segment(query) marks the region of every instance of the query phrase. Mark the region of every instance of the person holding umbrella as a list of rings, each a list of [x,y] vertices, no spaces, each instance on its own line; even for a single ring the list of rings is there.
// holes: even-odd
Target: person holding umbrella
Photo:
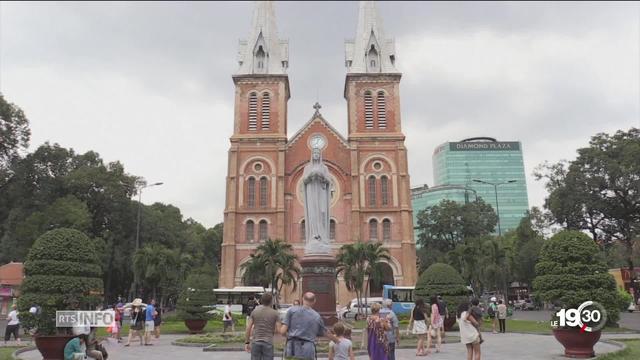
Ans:
[[[129,334],[127,342],[124,346],[129,346],[131,341],[134,336],[140,337],[140,345],[144,344],[143,336],[142,332],[145,326],[146,312],[145,313],[146,306],[140,298],[136,298],[132,303],[124,305],[126,309],[128,307],[132,308],[130,315],[131,316]]]

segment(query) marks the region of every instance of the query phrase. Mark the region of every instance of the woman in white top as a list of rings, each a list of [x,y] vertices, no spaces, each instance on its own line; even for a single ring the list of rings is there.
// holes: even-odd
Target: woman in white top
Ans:
[[[19,326],[20,322],[18,317],[18,313],[16,305],[12,305],[12,310],[7,316],[8,322],[5,331],[4,341],[5,345],[10,339],[11,333],[19,344],[20,343],[19,332]]]
[[[476,327],[477,323],[474,317],[470,313],[468,303],[461,303],[457,310],[457,321],[459,326],[461,342],[466,345],[467,351],[467,360],[481,360],[480,335]]]

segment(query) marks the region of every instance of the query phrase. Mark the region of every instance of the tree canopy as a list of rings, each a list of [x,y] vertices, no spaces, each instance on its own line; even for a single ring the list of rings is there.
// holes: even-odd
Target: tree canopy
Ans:
[[[587,230],[598,244],[605,248],[615,243],[623,244],[627,251],[627,265],[633,270],[633,260],[634,246],[640,236],[640,160],[640,129],[632,128],[627,131],[618,131],[612,135],[601,133],[592,137],[588,147],[578,149],[578,157],[572,162],[563,161],[555,164],[545,164],[536,171],[536,178],[545,180],[549,195],[545,201],[545,206],[551,213],[555,222],[571,230]]]
[[[23,111],[16,105],[7,101],[0,92],[0,186],[3,186],[11,174],[9,171],[9,165],[14,159],[18,158],[21,152],[26,151],[29,143],[31,133],[29,127],[29,122]]]
[[[442,260],[445,255],[456,248],[459,244],[463,244],[467,239],[481,237],[492,233],[497,223],[497,216],[492,207],[481,199],[476,201],[463,204],[445,199],[435,206],[429,207],[418,212],[417,219],[418,245],[424,249],[430,249],[420,259],[422,269],[426,269],[429,265]]]

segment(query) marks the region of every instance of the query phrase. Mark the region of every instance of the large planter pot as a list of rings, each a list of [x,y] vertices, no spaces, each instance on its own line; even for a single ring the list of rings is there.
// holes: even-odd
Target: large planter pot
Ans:
[[[185,324],[189,330],[190,334],[195,334],[202,333],[204,328],[209,320],[193,319],[191,320],[184,320]]]
[[[444,327],[445,331],[450,331],[453,329],[453,325],[457,324],[456,323],[456,319],[455,316],[448,315],[450,316],[444,319]]]
[[[35,343],[37,348],[40,352],[44,360],[64,360],[64,348],[68,341],[75,337],[74,335],[59,335],[45,336],[39,335],[35,337]]]
[[[565,356],[572,358],[590,358],[596,356],[593,347],[599,341],[601,334],[600,330],[593,332],[583,332],[581,333],[579,329],[553,329],[553,333],[555,337],[565,348]]]

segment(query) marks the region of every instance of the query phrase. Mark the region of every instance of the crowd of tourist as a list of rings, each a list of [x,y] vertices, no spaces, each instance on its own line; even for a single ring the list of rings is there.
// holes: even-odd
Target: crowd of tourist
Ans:
[[[297,303],[288,310],[281,324],[278,312],[272,308],[272,295],[266,292],[260,300],[259,305],[249,314],[245,336],[245,350],[251,354],[251,360],[274,360],[274,336],[279,334],[285,337],[285,356],[311,360],[317,358],[316,339],[322,336],[329,338],[329,360],[351,360],[355,358],[350,325],[340,321],[330,329],[326,328],[321,317],[313,308],[316,296],[312,293],[304,293],[302,304]],[[481,333],[484,314],[490,319],[494,333],[506,333],[507,305],[493,296],[485,310],[481,307],[478,298],[461,304],[456,308],[455,315],[459,330],[461,343],[467,348],[467,360],[481,360],[481,345],[484,341]],[[401,336],[399,321],[392,309],[393,301],[387,298],[382,304],[374,303],[369,307],[371,312],[367,319],[362,341],[366,346],[370,360],[396,360],[395,353],[400,344]],[[411,333],[417,337],[416,356],[430,356],[432,344],[437,354],[441,351],[441,347],[445,340],[445,320],[449,318],[447,303],[439,296],[434,296],[429,301],[429,307],[422,298],[417,300],[411,313],[407,333]]]
[[[317,299],[313,293],[308,292],[303,295],[302,302],[296,301],[286,314],[283,320],[273,306],[273,296],[266,292],[251,310],[247,318],[245,350],[251,354],[251,360],[274,360],[274,335],[281,335],[286,339],[284,356],[302,359],[317,359],[317,337],[325,337],[331,340],[329,344],[329,360],[355,360],[354,348],[351,338],[351,326],[339,320],[331,329],[326,328],[322,316],[313,308]],[[481,345],[484,341],[481,334],[484,313],[490,318],[493,333],[506,333],[507,307],[503,300],[492,297],[485,311],[477,298],[460,304],[455,312],[460,334],[460,341],[467,348],[467,360],[481,360]],[[139,339],[140,346],[152,346],[152,339],[160,337],[161,313],[153,298],[146,304],[138,298],[127,304],[121,298],[112,308],[115,314],[115,321],[107,330],[119,344],[122,340],[121,334],[124,319],[129,318],[129,331],[125,346],[130,346],[133,339]],[[392,309],[393,301],[386,298],[382,304],[372,303],[361,343],[366,344],[369,360],[396,360],[395,352],[401,341],[400,322]],[[433,343],[436,353],[440,353],[445,337],[445,321],[449,316],[447,304],[439,295],[430,299],[428,307],[423,299],[418,299],[411,313],[407,332],[417,336],[416,356],[429,356]],[[108,356],[105,349],[96,340],[96,328],[79,326],[73,328],[74,338],[67,343],[64,353],[65,360],[89,359],[104,360]],[[13,335],[18,341],[19,317],[14,305],[8,317],[9,321],[5,334],[5,342]],[[234,330],[231,310],[228,305],[224,312],[225,330]]]

